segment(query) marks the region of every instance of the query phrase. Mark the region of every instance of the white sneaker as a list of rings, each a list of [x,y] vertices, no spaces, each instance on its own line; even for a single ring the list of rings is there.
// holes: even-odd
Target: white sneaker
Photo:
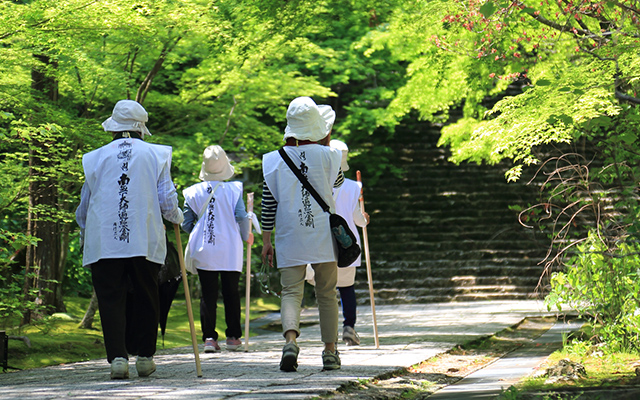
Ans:
[[[122,357],[116,357],[111,363],[111,370],[110,375],[111,379],[129,379],[129,369],[128,360]]]
[[[156,366],[153,357],[144,357],[138,356],[136,362],[136,367],[138,374],[138,376],[142,377],[146,377],[150,375],[156,371]]]

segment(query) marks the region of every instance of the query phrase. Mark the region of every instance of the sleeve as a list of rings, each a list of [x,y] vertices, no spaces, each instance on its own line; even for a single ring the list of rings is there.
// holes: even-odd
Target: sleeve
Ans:
[[[367,225],[367,223],[366,219],[361,210],[361,208],[359,202],[356,202],[356,206],[355,206],[352,214],[354,223],[359,227],[363,227]]]
[[[197,221],[197,215],[185,201],[183,214],[184,216],[184,220],[181,225],[182,229],[187,233],[191,233]]]
[[[169,172],[170,162],[164,163],[160,174],[157,186],[159,203],[162,216],[167,220],[175,224],[180,224],[183,222],[184,218],[183,214],[178,205],[178,197],[176,189],[173,183]]]
[[[367,221],[363,212],[360,205],[360,196],[362,185],[356,181],[358,190],[354,191],[354,195],[352,198],[354,202],[353,212],[352,214],[353,220],[357,227],[362,227],[367,226]]]
[[[261,220],[262,230],[265,231],[272,231],[274,227],[275,223],[275,217],[277,209],[277,202],[270,191],[266,182],[267,181],[263,181],[263,192],[261,204],[262,208]]]
[[[79,205],[76,211],[76,222],[83,232],[86,225],[86,220],[91,193],[90,189],[86,182],[82,185],[81,194],[81,200]]]
[[[338,188],[342,186],[344,182],[345,178],[344,174],[341,168],[340,168],[338,172],[338,175],[335,182],[334,183],[333,187],[336,188]]]
[[[240,230],[241,237],[243,241],[248,241],[251,228],[251,220],[248,215],[245,205],[244,205],[242,197],[240,197],[237,202],[235,208],[235,219],[239,226]]]

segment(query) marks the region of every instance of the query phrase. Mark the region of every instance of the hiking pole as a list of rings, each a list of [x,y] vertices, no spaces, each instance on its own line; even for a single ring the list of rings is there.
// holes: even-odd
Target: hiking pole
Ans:
[[[174,228],[176,239],[179,262],[185,295],[192,342],[196,365],[197,377],[201,377],[203,376],[200,362],[198,346],[196,337],[194,319],[189,288],[187,280],[187,276],[180,233],[178,224],[174,224]]]
[[[253,243],[254,239],[252,231],[252,224],[250,221],[250,228],[249,237],[247,242],[246,257],[246,281],[245,304],[245,352],[248,352],[249,340],[250,305],[250,295],[251,273],[251,247]],[[253,202],[254,193],[247,193],[247,212],[253,212]]]
[[[380,348],[379,347],[379,341],[375,308],[375,304],[373,287],[371,266],[369,249],[368,242],[367,228],[366,225],[362,227],[363,233],[363,245],[365,253],[367,275],[372,313],[375,342],[376,349]],[[363,213],[365,212],[363,194],[363,190],[361,186],[361,191],[359,199],[361,211]],[[362,184],[361,176],[361,172],[356,170],[357,181]]]

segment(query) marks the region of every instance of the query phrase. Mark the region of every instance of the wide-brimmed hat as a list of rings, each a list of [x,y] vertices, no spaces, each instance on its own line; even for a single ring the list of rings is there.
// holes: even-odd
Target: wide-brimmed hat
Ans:
[[[350,167],[349,166],[347,162],[348,150],[349,152],[348,146],[343,142],[339,140],[335,139],[330,141],[330,147],[334,148],[341,151],[342,152],[341,167],[342,171],[348,171]]]
[[[204,150],[203,155],[203,160],[199,177],[202,181],[223,181],[230,178],[234,175],[235,171],[234,167],[230,163],[225,151],[218,145],[211,145]]]
[[[287,125],[285,129],[284,140],[290,137],[300,140],[318,141],[329,135],[336,117],[334,110],[328,105],[317,105],[310,97],[298,97],[292,101],[289,105],[286,116],[287,120]]]
[[[146,135],[152,136],[145,124],[148,120],[148,114],[142,105],[135,101],[131,100],[120,100],[115,105],[111,116],[101,124],[106,132],[116,132],[133,131],[140,132],[142,137]]]

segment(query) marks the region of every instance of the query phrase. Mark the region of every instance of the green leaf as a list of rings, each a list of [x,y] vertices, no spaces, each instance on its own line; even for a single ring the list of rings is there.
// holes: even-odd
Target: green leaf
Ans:
[[[547,86],[551,85],[551,81],[546,79],[539,79],[536,83],[537,86]]]
[[[488,1],[483,5],[481,6],[479,10],[482,15],[486,18],[488,18],[492,15],[493,15],[497,8],[496,7],[492,1]]]
[[[628,130],[626,131],[620,135],[621,140],[625,142],[626,144],[630,145],[634,143],[637,139],[638,135],[636,134],[638,133]]]

